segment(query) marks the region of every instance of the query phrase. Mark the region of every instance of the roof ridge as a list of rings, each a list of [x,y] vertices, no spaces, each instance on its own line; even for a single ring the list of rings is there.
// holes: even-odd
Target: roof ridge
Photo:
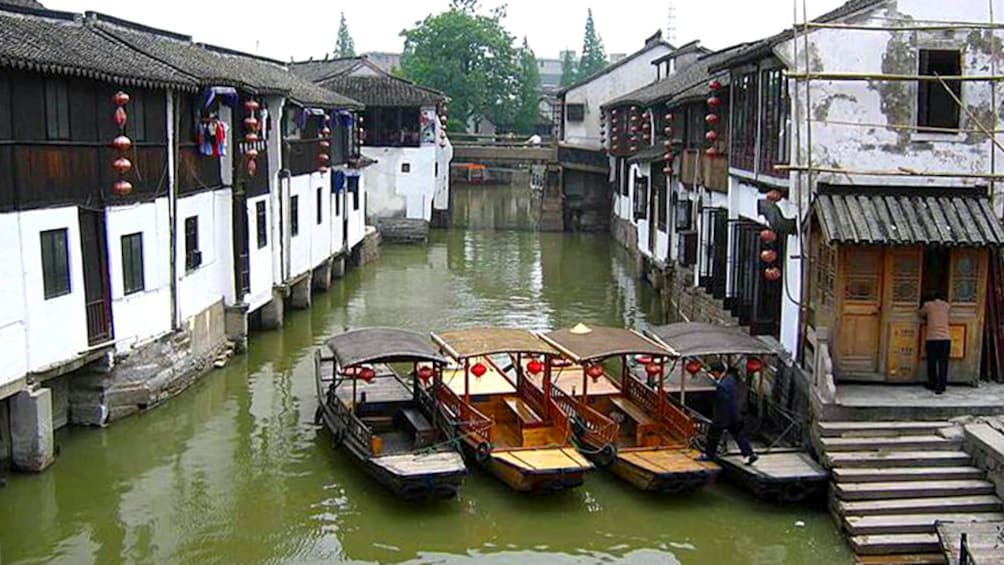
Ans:
[[[86,11],[84,14],[85,21],[89,21],[102,23],[108,23],[136,31],[158,35],[186,42],[194,43],[192,36],[157,28],[95,11]]]
[[[52,10],[45,8],[36,8],[20,5],[10,4],[0,0],[0,12],[8,12],[23,15],[28,15],[68,21],[75,21],[79,19],[80,14],[72,12]]]
[[[209,51],[224,55],[244,57],[274,64],[285,70],[288,70],[284,62],[264,56],[250,53],[226,47],[200,42],[194,42],[196,45]]]
[[[181,75],[190,79],[198,86],[201,82],[200,78],[195,76],[165,60],[134,45],[130,42],[98,26],[94,25],[95,21],[91,21],[90,24],[85,24],[93,32],[101,36],[107,40],[120,45],[132,51],[157,62],[165,66]]]

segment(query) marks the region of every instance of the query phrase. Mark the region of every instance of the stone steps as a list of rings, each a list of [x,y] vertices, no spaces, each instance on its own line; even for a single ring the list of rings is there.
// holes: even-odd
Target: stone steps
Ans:
[[[956,439],[949,439],[938,435],[928,434],[926,435],[910,435],[887,437],[826,437],[820,438],[820,442],[824,449],[829,453],[852,451],[907,450],[958,450],[962,442]]]
[[[890,468],[935,467],[949,467],[968,466],[971,462],[970,456],[964,452],[957,450],[912,451],[851,451],[828,453],[827,457],[831,465],[835,468],[849,467],[858,468],[873,468],[877,467]]]
[[[957,467],[895,467],[891,468],[875,467],[841,467],[833,470],[833,480],[840,484],[853,483],[881,483],[893,481],[945,481],[978,480],[986,477],[986,473],[981,469],[964,465]]]
[[[858,556],[857,560],[857,565],[945,565],[949,562],[942,553],[924,553],[922,554],[906,554],[874,556]]]
[[[858,516],[872,516],[933,513],[944,514],[999,512],[1004,510],[1001,500],[994,495],[976,495],[968,496],[893,499],[887,500],[845,501],[837,500],[836,505],[836,511],[841,517]]]
[[[917,498],[974,496],[995,493],[995,487],[993,483],[983,480],[964,479],[964,480],[901,481],[891,482],[851,483],[836,482],[835,491],[839,499],[849,501],[906,499]]]
[[[850,535],[870,535],[936,533],[936,521],[963,522],[991,522],[1004,520],[1004,513],[996,512],[957,514],[911,514],[868,516],[850,516],[843,519],[843,527]]]
[[[869,535],[851,536],[849,541],[852,548],[858,555],[886,555],[908,553],[933,553],[941,550],[940,541],[937,534],[892,534],[888,535]]]
[[[953,424],[945,420],[930,422],[876,422],[872,421],[856,422],[818,422],[816,428],[819,432],[820,437],[866,437],[873,436],[886,437],[898,435],[913,435],[936,434],[940,429],[949,427]]]

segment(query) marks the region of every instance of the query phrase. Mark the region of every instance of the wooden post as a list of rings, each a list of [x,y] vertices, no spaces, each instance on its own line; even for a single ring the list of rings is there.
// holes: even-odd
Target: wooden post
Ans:
[[[466,403],[470,403],[470,393],[469,389],[470,379],[469,371],[470,367],[469,358],[464,358],[464,380],[465,388],[464,395]]]
[[[686,377],[687,373],[686,368],[686,363],[681,363],[681,377],[680,396],[681,406],[686,407]]]
[[[552,367],[551,365],[552,359],[550,355],[544,355],[544,361],[545,365],[544,372],[542,379],[542,386],[544,393],[546,406],[550,406],[552,399],[551,383],[552,371]]]
[[[358,374],[354,374],[352,380],[353,384],[352,401],[352,412],[355,413],[357,406],[357,380]]]
[[[659,359],[660,374],[658,376],[659,381],[658,384],[658,407],[660,414],[662,410],[665,401],[665,385],[664,380],[665,368],[664,364],[666,359],[661,357]],[[654,356],[651,361],[655,362]],[[646,374],[647,372],[647,366],[646,368]]]
[[[585,405],[587,403],[588,377],[587,369],[587,365],[583,363],[582,368],[583,380],[582,397],[582,401]]]

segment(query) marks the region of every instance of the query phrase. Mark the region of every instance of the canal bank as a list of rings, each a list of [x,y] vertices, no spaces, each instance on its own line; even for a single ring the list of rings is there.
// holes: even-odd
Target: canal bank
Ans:
[[[428,247],[385,245],[377,265],[351,271],[327,293],[315,295],[311,310],[290,312],[283,329],[251,335],[249,353],[211,373],[169,403],[102,430],[69,429],[57,435],[62,451],[59,464],[39,476],[14,476],[0,497],[8,511],[0,514],[0,551],[6,564],[45,561],[86,562],[296,562],[353,561],[399,563],[525,562],[530,563],[789,563],[793,564],[850,563],[850,558],[829,516],[821,509],[770,507],[724,484],[688,497],[653,497],[637,492],[604,473],[594,473],[579,492],[548,498],[517,497],[486,475],[473,472],[457,501],[431,507],[410,507],[397,502],[358,470],[312,422],[315,408],[311,353],[326,337],[347,327],[394,325],[424,331],[492,324],[544,329],[580,322],[628,326],[658,317],[658,297],[639,282],[631,260],[604,236],[434,231]]]

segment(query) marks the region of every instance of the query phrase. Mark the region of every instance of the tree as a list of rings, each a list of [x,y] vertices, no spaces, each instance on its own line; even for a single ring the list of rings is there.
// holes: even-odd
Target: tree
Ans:
[[[581,59],[578,68],[578,79],[586,78],[605,68],[607,64],[607,60],[602,41],[595,29],[592,13],[589,8],[585,28],[582,53]]]
[[[505,14],[504,7],[496,8],[488,14],[479,13],[478,0],[453,0],[448,11],[428,16],[414,27],[400,32],[405,40],[401,61],[402,75],[420,85],[444,91],[450,98],[450,122],[468,123],[485,117],[498,125],[514,123],[519,103],[520,87],[519,83],[520,63],[518,50],[514,48],[514,39],[501,24]]]
[[[524,36],[522,48],[520,49],[519,90],[518,96],[519,104],[514,124],[514,131],[525,134],[533,134],[539,119],[540,76],[537,61],[534,53],[529,46],[527,38]]]
[[[354,41],[349,32],[344,12],[342,12],[337,37],[335,56],[340,58],[347,57],[355,57]]]
[[[574,52],[570,51],[565,51],[562,53],[561,66],[562,73],[560,81],[560,86],[563,87],[569,86],[575,83],[577,79],[577,64],[574,58]]]

